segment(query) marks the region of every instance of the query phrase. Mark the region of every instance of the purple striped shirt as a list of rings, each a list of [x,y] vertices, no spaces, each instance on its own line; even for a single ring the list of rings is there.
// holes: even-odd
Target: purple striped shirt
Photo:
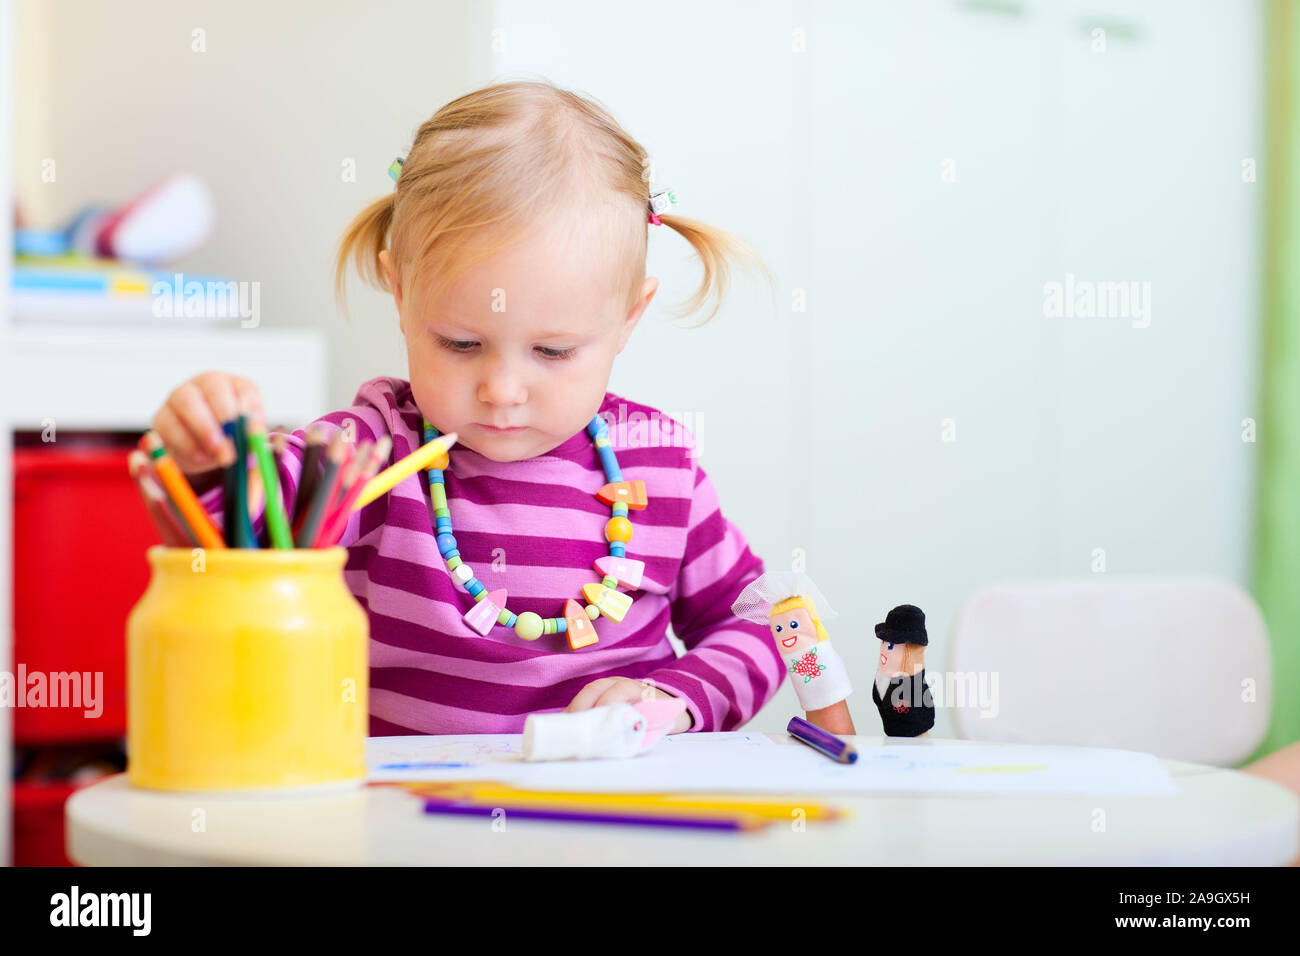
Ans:
[[[764,568],[737,529],[722,515],[713,485],[698,464],[688,430],[656,410],[607,392],[601,406],[625,480],[644,480],[650,505],[628,513],[634,529],[627,556],[646,562],[645,576],[622,623],[597,619],[598,643],[572,652],[563,633],[526,641],[498,624],[483,638],[462,620],[475,600],[452,580],[436,544],[427,475],[421,471],[351,516],[340,543],[348,549],[344,580],[370,619],[370,735],[519,733],[528,713],[562,710],[588,682],[613,675],[647,681],[686,701],[695,731],[727,731],[743,726],[778,691],[785,669],[766,626],[736,619],[729,608],[735,598]],[[558,618],[568,596],[581,601],[581,585],[600,580],[591,562],[609,552],[602,531],[611,511],[593,495],[607,480],[585,429],[542,456],[518,462],[497,463],[461,445],[452,450],[444,483],[460,556],[489,591],[506,588],[510,611]],[[318,420],[329,434],[353,421],[356,442],[389,435],[393,441],[390,464],[423,445],[422,417],[407,381],[378,377],[360,386],[352,407]],[[299,483],[306,431],[291,434],[278,471],[285,496],[291,503]],[[219,517],[222,491],[216,487],[201,497],[206,508]],[[688,651],[678,658],[666,634],[669,625]]]

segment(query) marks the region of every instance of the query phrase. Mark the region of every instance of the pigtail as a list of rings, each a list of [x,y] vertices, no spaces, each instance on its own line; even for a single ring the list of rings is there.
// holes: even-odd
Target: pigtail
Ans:
[[[660,215],[662,224],[671,228],[688,241],[699,256],[703,271],[702,281],[695,294],[686,302],[670,311],[679,318],[695,313],[712,301],[712,306],[705,317],[693,327],[703,326],[715,316],[730,286],[732,265],[749,267],[766,277],[775,297],[775,286],[773,277],[760,256],[752,247],[733,234],[698,220],[676,215]]]
[[[379,259],[380,252],[387,248],[388,233],[393,221],[396,195],[391,193],[370,204],[352,220],[338,243],[335,265],[335,294],[346,315],[346,283],[348,266],[353,264],[364,281],[386,292],[392,292]]]

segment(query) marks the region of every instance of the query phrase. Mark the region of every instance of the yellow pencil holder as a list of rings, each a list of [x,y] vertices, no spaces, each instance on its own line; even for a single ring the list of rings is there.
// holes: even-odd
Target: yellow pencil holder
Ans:
[[[128,618],[128,776],[134,786],[169,791],[247,791],[354,786],[364,782],[368,704],[368,627],[366,615],[342,581],[345,549],[187,549],[155,547],[147,552],[152,571],[150,584]]]

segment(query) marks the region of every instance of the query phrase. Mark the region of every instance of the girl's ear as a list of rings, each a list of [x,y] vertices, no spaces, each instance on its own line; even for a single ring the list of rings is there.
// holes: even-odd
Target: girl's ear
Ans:
[[[624,327],[620,339],[618,350],[619,354],[626,345],[636,325],[656,293],[659,285],[657,278],[648,276],[643,284],[640,296],[626,317]]]

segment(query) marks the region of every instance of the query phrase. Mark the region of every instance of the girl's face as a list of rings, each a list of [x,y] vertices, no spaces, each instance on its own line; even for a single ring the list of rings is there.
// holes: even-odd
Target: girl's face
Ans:
[[[769,617],[769,626],[781,654],[787,657],[801,653],[819,642],[809,611],[804,608],[794,608],[781,614]]]
[[[613,363],[657,289],[657,279],[647,277],[633,309],[627,310],[627,290],[612,288],[620,265],[612,243],[594,241],[599,228],[575,228],[558,222],[496,255],[477,262],[434,300],[421,297],[419,276],[402,276],[408,296],[395,284],[394,292],[407,349],[413,394],[420,411],[442,432],[457,432],[459,443],[494,461],[516,461],[542,455],[584,429],[598,410],[607,388]],[[380,255],[391,276],[392,258],[387,250]]]

